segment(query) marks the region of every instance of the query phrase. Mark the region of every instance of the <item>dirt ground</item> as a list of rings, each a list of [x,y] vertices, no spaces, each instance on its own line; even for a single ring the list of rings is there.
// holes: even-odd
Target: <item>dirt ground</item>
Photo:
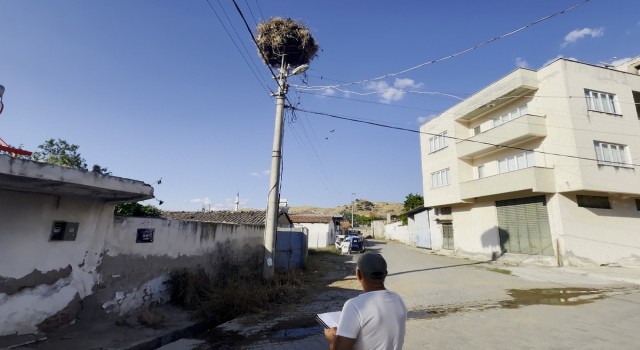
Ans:
[[[239,318],[201,334],[198,338],[206,339],[209,344],[203,345],[198,349],[230,349],[253,343],[262,339],[269,339],[281,337],[296,338],[296,330],[302,338],[310,332],[322,332],[322,328],[315,319],[316,314],[324,312],[340,310],[346,300],[360,293],[361,288],[355,277],[351,278],[355,270],[355,260],[358,255],[340,255],[331,250],[310,252],[306,269],[302,272],[302,278],[304,282],[304,293],[302,297],[296,300],[285,301],[274,305],[273,309]]]

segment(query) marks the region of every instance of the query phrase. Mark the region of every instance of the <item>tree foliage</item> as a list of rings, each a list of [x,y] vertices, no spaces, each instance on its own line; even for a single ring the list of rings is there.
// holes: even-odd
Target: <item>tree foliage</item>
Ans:
[[[416,208],[423,205],[424,203],[424,199],[422,195],[410,193],[405,198],[404,204],[404,208],[405,212]]]
[[[51,138],[38,146],[39,151],[32,154],[31,159],[36,161],[68,167],[75,168],[86,171],[89,171],[86,161],[78,151],[79,147],[78,145],[68,143],[66,140]],[[94,163],[92,167],[91,171],[97,174],[106,175],[111,175],[107,168]]]
[[[42,151],[34,152],[32,155],[32,159],[38,161],[68,167],[75,168],[87,171],[87,165],[85,159],[78,153],[79,145],[70,144],[65,140],[60,139],[56,140],[54,138],[47,140],[42,144],[37,147]]]
[[[424,203],[424,199],[422,195],[410,193],[405,198],[405,200],[403,204],[403,208],[405,212],[400,217],[404,226],[408,223],[408,217],[406,213],[407,212],[411,210],[419,207],[423,205]]]
[[[127,203],[118,204],[115,208],[114,213],[116,216],[135,217],[161,217],[161,210],[156,207],[152,205],[143,205],[137,202],[129,202]]]

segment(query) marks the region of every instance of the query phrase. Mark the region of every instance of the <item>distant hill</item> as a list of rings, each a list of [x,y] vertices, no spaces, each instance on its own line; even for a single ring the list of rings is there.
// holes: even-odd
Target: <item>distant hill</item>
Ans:
[[[388,212],[394,215],[400,215],[403,211],[403,203],[383,202],[372,202],[365,199],[358,199],[354,205],[354,213],[358,215],[374,216],[386,218]],[[293,206],[289,207],[289,214],[309,214],[338,215],[344,212],[351,213],[351,204],[347,204],[331,208],[323,208],[311,206]]]

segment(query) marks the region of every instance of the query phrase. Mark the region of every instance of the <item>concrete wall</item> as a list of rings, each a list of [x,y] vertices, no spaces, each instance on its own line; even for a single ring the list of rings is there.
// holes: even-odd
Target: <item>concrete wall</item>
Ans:
[[[114,204],[79,197],[33,194],[0,190],[0,291],[0,335],[36,333],[64,325],[74,320],[83,305],[83,312],[107,312],[120,315],[153,300],[166,300],[165,284],[168,272],[175,268],[199,266],[214,271],[221,258],[251,263],[263,249],[264,226],[215,224],[159,219],[113,218]],[[76,241],[49,241],[54,219],[80,223]],[[154,243],[136,243],[137,228],[155,228]]]
[[[384,238],[385,236],[385,231],[384,231],[386,223],[386,220],[376,220],[371,222],[371,233],[372,237],[377,239]]]
[[[567,195],[557,194],[549,202],[549,210],[560,216],[551,230],[559,233],[556,238],[560,240],[560,250],[564,263],[570,265],[598,264],[618,264],[628,266],[640,266],[640,233],[638,229],[638,218],[639,212],[636,208],[634,199],[626,199],[614,198],[611,202],[612,209],[583,208],[578,206],[575,195]]]
[[[407,225],[402,225],[401,221],[396,222],[385,225],[385,237],[386,239],[398,241],[406,244],[410,244],[409,230]],[[415,246],[415,241],[414,244]]]

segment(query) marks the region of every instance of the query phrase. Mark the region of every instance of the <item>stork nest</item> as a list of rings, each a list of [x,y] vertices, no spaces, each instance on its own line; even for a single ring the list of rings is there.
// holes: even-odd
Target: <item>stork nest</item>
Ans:
[[[283,54],[285,64],[294,67],[309,63],[316,55],[318,50],[318,46],[308,29],[301,24],[289,18],[283,18],[275,17],[258,24],[257,31],[258,34],[256,39],[258,47],[258,51],[264,62],[274,68],[281,68]]]

